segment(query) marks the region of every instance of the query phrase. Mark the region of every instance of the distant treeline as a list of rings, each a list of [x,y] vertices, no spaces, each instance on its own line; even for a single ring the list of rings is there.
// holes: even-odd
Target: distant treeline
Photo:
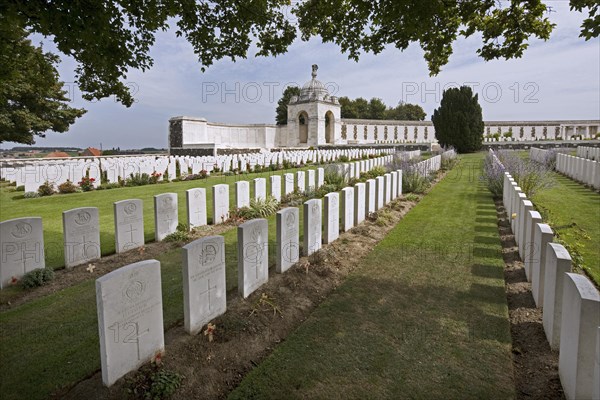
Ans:
[[[423,121],[427,115],[421,106],[414,104],[399,102],[396,107],[387,106],[380,98],[373,98],[369,101],[360,97],[353,100],[345,96],[339,98],[341,109],[341,117],[351,119],[393,120]]]

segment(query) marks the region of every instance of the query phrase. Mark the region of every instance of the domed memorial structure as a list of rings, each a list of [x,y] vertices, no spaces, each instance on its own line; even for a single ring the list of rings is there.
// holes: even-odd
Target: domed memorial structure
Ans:
[[[218,123],[209,121],[203,118],[180,116],[169,118],[169,150],[171,155],[185,155],[194,156],[241,153],[256,151],[265,151],[278,148],[307,148],[311,146],[324,148],[328,146],[411,145],[427,146],[436,142],[434,126],[430,120],[418,121],[353,119],[341,119],[341,106],[337,98],[329,93],[327,86],[317,79],[318,65],[312,65],[312,78],[303,85],[299,96],[292,97],[287,108],[287,125]],[[600,120],[564,120],[559,121],[485,121],[484,141],[533,141],[558,139],[562,140],[591,139],[596,137],[600,131]]]
[[[303,85],[300,95],[292,97],[288,106],[288,119],[286,141],[286,146],[314,146],[330,144],[341,144],[341,107],[336,96],[331,96],[323,83],[316,79],[318,67],[315,63],[312,67],[312,79]]]

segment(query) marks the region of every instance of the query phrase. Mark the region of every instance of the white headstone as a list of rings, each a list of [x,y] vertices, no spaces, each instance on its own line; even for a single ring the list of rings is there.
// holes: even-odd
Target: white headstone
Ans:
[[[344,232],[354,227],[354,215],[355,211],[354,198],[354,187],[346,187],[342,189],[341,200],[342,207],[341,208],[342,229]]]
[[[376,210],[378,210],[384,207],[385,189],[385,180],[384,176],[379,176],[375,178],[376,184],[376,198],[375,200]]]
[[[265,200],[267,191],[266,190],[266,179],[264,178],[256,178],[253,180],[254,190],[254,199],[257,200]]]
[[[235,207],[237,208],[250,207],[250,185],[248,181],[238,181],[234,183],[235,187]]]
[[[390,171],[391,179],[391,200],[395,200],[398,196],[397,179],[397,171],[392,171],[391,173]]]
[[[276,212],[276,272],[281,273],[286,271],[299,260],[299,209],[296,207],[288,207]]]
[[[560,336],[562,312],[562,301],[565,273],[571,272],[571,258],[567,250],[561,245],[557,243],[547,243],[545,260],[546,260],[543,309],[543,325],[549,344],[553,350],[558,350],[560,345]]]
[[[324,237],[323,239],[324,243],[331,243],[336,240],[339,236],[339,212],[340,196],[338,192],[333,192],[325,195],[324,200]]]
[[[294,192],[294,174],[290,173],[285,173],[284,176],[284,194],[286,195]]]
[[[202,188],[195,188],[193,189],[186,190],[186,199],[188,223],[190,229],[195,227],[207,225],[207,214],[206,193],[206,189]]]
[[[398,196],[402,196],[403,193],[402,188],[402,170],[397,170],[398,173],[397,176],[398,183],[397,181],[398,192]]]
[[[539,249],[539,257],[534,257],[532,264],[532,283],[531,288],[533,297],[537,307],[543,307],[546,262],[546,251],[547,243],[551,242],[553,238],[553,232],[549,225],[545,224],[536,224],[535,230],[534,243],[535,247]]]
[[[320,168],[322,167],[318,168],[317,169],[317,188],[319,188],[324,185],[324,168]]]
[[[110,386],[124,375],[164,352],[164,340],[160,264],[157,260],[147,260],[125,266],[109,273],[96,280],[96,302],[97,306],[102,375],[103,385]]]
[[[366,202],[365,204],[366,216],[376,211],[376,198],[377,200],[376,191],[376,179],[368,179],[366,182],[366,196],[365,198]]]
[[[19,279],[25,274],[35,269],[45,268],[44,244],[42,219],[38,217],[30,217],[26,218],[18,218],[0,222],[0,289],[4,288],[11,284],[12,278]]]
[[[261,286],[268,281],[268,223],[266,219],[255,219],[246,222],[238,226],[238,292],[244,299]]]
[[[299,192],[303,192],[306,191],[305,183],[306,185],[305,178],[305,172],[303,171],[298,171],[296,174],[297,184],[297,188]]]
[[[93,260],[99,259],[101,255],[100,246],[99,219],[98,208],[94,207],[84,207],[69,210],[63,212],[63,233],[65,264],[67,268],[73,267]]]
[[[178,199],[176,193],[165,193],[154,196],[155,241],[161,241],[170,234],[176,232],[178,224]]]
[[[315,170],[311,169],[307,171],[307,186],[309,191],[315,190],[316,186],[316,181]]]
[[[184,324],[186,332],[196,335],[202,327],[213,319],[225,313],[226,309],[225,244],[223,236],[209,236],[194,241],[183,247],[183,282],[184,304]]]
[[[391,174],[387,173],[384,176],[384,203],[386,204],[390,202],[392,198],[392,178]]]
[[[304,254],[308,256],[317,251],[321,248],[322,236],[322,199],[311,199],[303,204],[303,242]]]
[[[541,250],[537,248],[534,241],[535,237],[535,229],[537,224],[542,222],[541,216],[538,211],[530,211],[526,213],[525,245],[524,249],[525,255],[525,260],[524,265],[526,276],[529,282],[531,282],[531,273],[533,261],[539,259]]]
[[[226,222],[229,218],[229,185],[225,184],[220,184],[212,186],[213,204],[213,225],[220,224]]]
[[[113,203],[115,232],[115,244],[116,252],[119,253],[144,246],[145,240],[144,234],[143,203],[141,199],[129,199],[120,201]]]
[[[572,273],[566,273],[564,280],[563,302],[559,357],[559,375],[563,388],[565,396],[568,400],[581,399],[591,399],[593,394],[593,376],[595,357],[592,350],[596,348],[597,332],[600,322],[600,294],[591,282],[583,275]]]
[[[354,201],[354,211],[355,209],[354,219],[357,226],[365,220],[366,200],[365,196],[366,194],[366,183],[360,182],[354,186],[354,195],[355,193]]]
[[[279,175],[272,175],[271,177],[270,175],[270,180],[271,196],[277,200],[279,203],[281,200],[281,176]]]

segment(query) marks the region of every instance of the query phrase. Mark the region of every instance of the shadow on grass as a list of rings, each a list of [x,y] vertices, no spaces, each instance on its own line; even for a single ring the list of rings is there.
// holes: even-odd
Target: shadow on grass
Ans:
[[[499,245],[500,241],[498,237],[479,236],[475,236],[474,241],[472,241],[476,244],[484,244]]]
[[[497,279],[502,277],[502,274],[497,265],[479,264],[475,264],[471,266],[471,273],[476,276],[480,277],[487,278]]]
[[[508,321],[501,311],[505,300],[503,287],[475,284],[467,291],[429,284],[417,285],[408,280],[390,278],[375,279],[362,275],[351,277],[314,312],[275,352],[248,375],[229,399],[266,398],[404,398],[408,392],[416,398],[502,398],[513,396],[512,375],[510,354],[505,348],[511,344]],[[423,385],[423,376],[437,377]],[[501,275],[501,269],[497,266],[497,274]],[[293,368],[288,364],[293,359]]]

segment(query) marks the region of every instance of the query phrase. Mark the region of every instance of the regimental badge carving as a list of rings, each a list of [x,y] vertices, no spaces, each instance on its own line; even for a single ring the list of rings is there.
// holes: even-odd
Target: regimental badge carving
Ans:
[[[201,193],[200,192],[199,190],[196,190],[192,193],[194,193],[194,197],[197,199],[199,198]]]
[[[216,245],[212,243],[209,243],[205,245],[203,249],[199,255],[199,261],[202,266],[205,266],[211,264],[216,260],[218,253],[217,245]]]
[[[354,125],[353,132],[353,138],[356,140],[358,137],[357,129],[357,125]]]
[[[32,230],[32,226],[30,224],[23,222],[19,222],[14,225],[11,230],[11,235],[16,238],[18,239],[22,239],[26,237],[31,234]]]
[[[244,259],[252,263],[259,263],[263,259],[263,255],[264,247],[262,240],[262,233],[260,228],[256,226],[253,230],[250,235],[252,241],[245,246],[244,253]]]
[[[171,209],[173,206],[173,198],[171,197],[166,197],[162,199],[162,203],[163,209]]]
[[[137,205],[133,202],[129,202],[131,203],[126,204],[124,208],[124,210],[125,214],[130,215],[132,215],[137,209]]]
[[[141,281],[133,281],[128,284],[123,293],[124,293],[125,297],[131,301],[134,301],[140,298],[144,293],[146,288],[146,284]]]
[[[289,230],[293,229],[295,225],[296,218],[294,214],[290,212],[288,212],[286,218],[286,225],[288,229]]]
[[[220,187],[219,187],[218,191],[220,195],[225,195],[226,189],[226,188],[222,186]]]
[[[74,222],[78,225],[83,225],[88,224],[91,220],[91,215],[89,212],[85,211],[80,211],[78,212],[77,212],[74,218]]]
[[[337,207],[338,205],[338,197],[336,196],[331,196],[330,199],[332,208],[333,207]]]

